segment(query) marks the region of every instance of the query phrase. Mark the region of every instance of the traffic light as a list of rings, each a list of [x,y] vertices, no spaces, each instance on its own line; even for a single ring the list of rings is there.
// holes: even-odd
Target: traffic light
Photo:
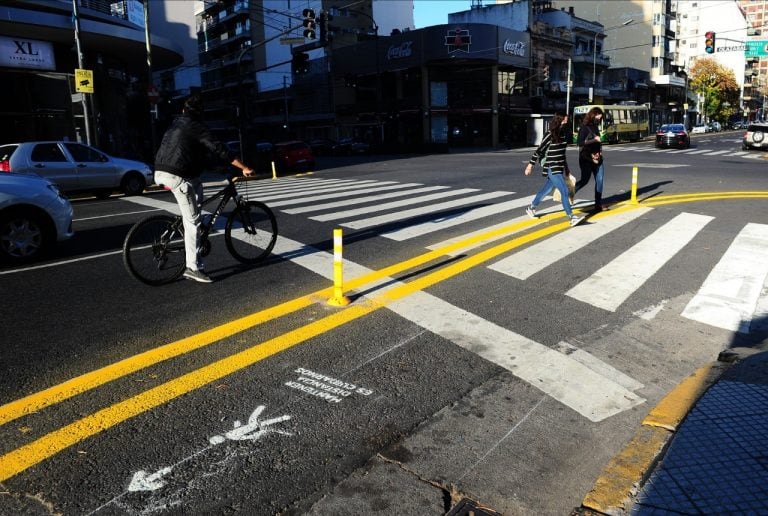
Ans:
[[[300,52],[293,55],[291,64],[292,66],[292,73],[295,75],[300,75],[308,73],[309,69],[309,54],[302,52]]]
[[[705,32],[705,52],[709,54],[715,53],[715,49],[716,33],[712,31]]]
[[[549,65],[545,65],[543,69],[543,79],[544,81],[548,81],[550,76],[549,73]]]
[[[324,43],[327,43],[329,40],[329,22],[333,17],[325,11],[321,11],[319,18],[319,40]]]
[[[303,24],[304,28],[303,35],[305,38],[312,39],[316,39],[316,25],[315,10],[307,8],[303,10]]]

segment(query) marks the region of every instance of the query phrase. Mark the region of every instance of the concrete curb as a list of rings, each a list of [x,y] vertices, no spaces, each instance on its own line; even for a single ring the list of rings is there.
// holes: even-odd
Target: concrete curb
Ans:
[[[625,514],[632,506],[634,498],[652,472],[654,467],[663,454],[674,433],[693,406],[709,387],[715,383],[731,364],[720,362],[713,362],[700,368],[684,380],[661,400],[648,414],[631,440],[607,465],[575,513],[582,514],[586,511],[593,511],[598,514],[615,515]]]

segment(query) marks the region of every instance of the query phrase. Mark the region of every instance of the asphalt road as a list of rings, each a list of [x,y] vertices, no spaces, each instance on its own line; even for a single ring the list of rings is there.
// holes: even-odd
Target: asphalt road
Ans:
[[[166,192],[100,201],[90,198],[74,200],[76,237],[60,246],[50,259],[25,269],[0,269],[0,280],[6,301],[0,367],[0,514],[446,514],[464,498],[506,514],[566,514],[580,503],[605,464],[623,447],[647,412],[678,382],[727,347],[763,340],[767,335],[749,328],[749,319],[766,311],[764,272],[749,259],[764,263],[767,216],[764,154],[740,151],[740,132],[696,136],[689,151],[657,150],[648,142],[607,147],[605,197],[612,209],[570,229],[554,203],[544,202],[541,219],[529,220],[523,210],[543,180],[521,174],[532,149],[399,157],[328,158],[311,174],[249,182],[245,194],[266,201],[276,212],[281,235],[270,262],[245,268],[229,256],[218,233],[206,266],[215,283],[204,285],[182,280],[156,289],[136,282],[123,269],[120,249],[128,227],[144,216],[176,209]],[[344,290],[353,303],[341,308],[327,304],[333,293],[332,230],[343,228]],[[589,212],[592,184],[577,195],[577,207]],[[637,203],[632,203],[632,169],[638,171]],[[739,285],[729,280],[741,268],[751,271]],[[739,303],[755,297],[751,312]]]

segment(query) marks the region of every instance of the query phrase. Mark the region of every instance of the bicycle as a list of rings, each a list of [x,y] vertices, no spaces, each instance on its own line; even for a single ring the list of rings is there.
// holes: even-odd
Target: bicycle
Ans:
[[[235,201],[235,207],[228,215],[224,229],[224,240],[229,253],[241,263],[255,264],[267,257],[274,247],[277,237],[277,225],[275,216],[267,205],[259,201],[247,200],[237,191],[235,183],[246,179],[239,177],[227,177],[227,183],[220,191],[201,201],[201,208],[220,198],[219,204],[211,214],[203,215],[201,226],[200,256],[207,256],[211,249],[209,236],[217,220],[230,200]],[[146,284],[155,286],[165,284],[178,279],[183,273],[186,266],[182,216],[164,214],[151,216],[138,221],[129,231],[123,244],[123,262],[128,272],[136,279]]]

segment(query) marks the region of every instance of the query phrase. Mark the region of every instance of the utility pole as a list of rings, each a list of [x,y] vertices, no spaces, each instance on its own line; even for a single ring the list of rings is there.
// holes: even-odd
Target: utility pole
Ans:
[[[79,69],[84,69],[84,59],[79,36],[80,28],[78,4],[78,0],[72,0],[73,6],[74,35],[75,39],[78,62]],[[82,105],[84,121],[85,139],[87,144],[91,145],[90,126],[90,116],[86,93],[81,93],[82,97]]]
[[[150,88],[153,87],[152,70],[152,64],[149,17],[149,0],[144,0],[144,14],[145,36],[146,52],[147,72],[148,76],[147,81],[147,93],[149,93]],[[156,105],[150,107],[151,153],[153,157],[156,150],[156,142],[157,138],[156,133],[156,118],[157,116]]]

